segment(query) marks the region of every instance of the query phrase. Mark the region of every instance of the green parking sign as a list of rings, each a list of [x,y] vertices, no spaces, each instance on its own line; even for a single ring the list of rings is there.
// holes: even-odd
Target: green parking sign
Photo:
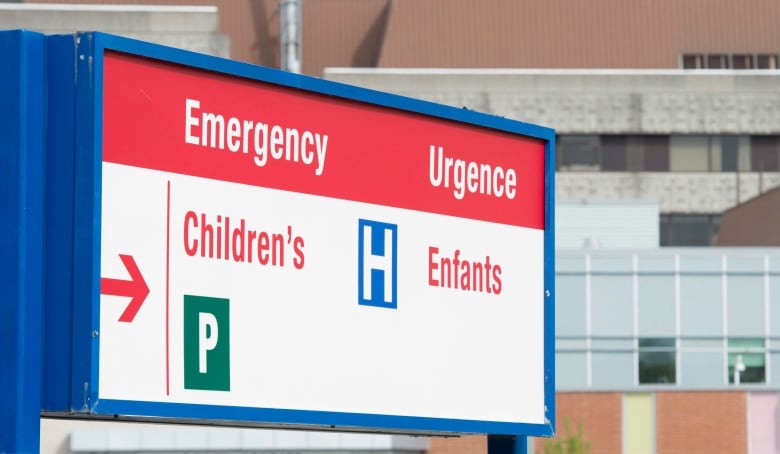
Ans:
[[[184,388],[191,389],[230,391],[230,338],[229,299],[191,295],[184,295]]]

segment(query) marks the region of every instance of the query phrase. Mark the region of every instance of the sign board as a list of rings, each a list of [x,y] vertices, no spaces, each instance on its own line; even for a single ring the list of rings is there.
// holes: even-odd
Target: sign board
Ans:
[[[88,124],[77,127],[76,221],[75,274],[76,330],[92,332],[74,353],[74,401],[83,382],[85,410],[94,415],[228,421],[234,424],[285,425],[398,432],[550,435],[554,421],[553,328],[553,130],[504,119],[101,34],[80,35],[76,117]]]

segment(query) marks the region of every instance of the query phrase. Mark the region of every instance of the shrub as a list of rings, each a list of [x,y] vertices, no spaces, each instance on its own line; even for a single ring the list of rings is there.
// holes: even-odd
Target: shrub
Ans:
[[[583,433],[582,424],[578,422],[576,434],[571,433],[568,419],[564,419],[565,434],[546,440],[544,446],[544,454],[588,454],[590,450],[590,443],[584,440]]]

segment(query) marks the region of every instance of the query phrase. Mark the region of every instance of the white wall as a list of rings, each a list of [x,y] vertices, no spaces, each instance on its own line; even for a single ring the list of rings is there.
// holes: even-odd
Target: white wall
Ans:
[[[312,432],[295,430],[244,429],[217,427],[154,424],[43,418],[41,424],[41,454],[64,454],[86,452],[197,452],[333,452],[365,453],[380,452],[385,454],[400,453],[412,454],[425,452],[428,448],[428,438],[391,435],[327,432]]]
[[[582,200],[578,201],[558,201],[556,205],[556,250],[579,249],[650,249],[659,247],[659,211],[658,204],[652,201],[631,200],[615,201]]]

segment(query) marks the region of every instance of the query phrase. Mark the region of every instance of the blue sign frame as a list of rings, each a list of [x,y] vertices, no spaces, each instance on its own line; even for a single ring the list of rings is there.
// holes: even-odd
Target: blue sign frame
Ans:
[[[43,407],[46,412],[60,415],[65,413],[81,417],[160,418],[182,422],[202,423],[207,420],[238,426],[288,426],[397,433],[468,433],[517,436],[552,436],[555,425],[554,314],[554,204],[555,134],[552,129],[480,113],[285,72],[102,33],[93,32],[76,34],[76,47],[71,36],[50,36],[50,66],[64,70],[50,76],[52,83],[63,90],[52,95],[49,118],[56,123],[48,134],[50,143],[73,144],[72,148],[63,145],[57,151],[47,150],[66,171],[61,174],[54,168],[50,169],[52,181],[73,188],[72,196],[68,191],[50,195],[64,205],[48,206],[47,215],[72,202],[73,214],[59,213],[71,225],[55,231],[48,225],[47,238],[55,244],[71,245],[47,251],[47,262],[55,263],[46,288],[72,288],[72,298],[63,304],[63,297],[47,297],[45,303],[53,318],[61,317],[63,324],[52,319],[46,349]],[[299,410],[99,399],[99,346],[101,203],[103,57],[106,51],[113,51],[296,89],[507,132],[541,140],[545,143],[544,209],[544,404],[545,424],[536,424]],[[75,90],[67,88],[74,75],[66,71],[69,62],[71,70],[76,59]],[[66,386],[61,379],[72,377]]]
[[[15,30],[0,32],[0,49],[5,60],[0,67],[0,210],[0,324],[0,387],[4,394],[0,402],[0,452],[39,452],[40,430],[38,422],[41,402],[42,322],[42,308],[44,273],[43,229],[44,225],[44,163],[45,97],[44,56],[45,40],[43,36],[29,31]]]

